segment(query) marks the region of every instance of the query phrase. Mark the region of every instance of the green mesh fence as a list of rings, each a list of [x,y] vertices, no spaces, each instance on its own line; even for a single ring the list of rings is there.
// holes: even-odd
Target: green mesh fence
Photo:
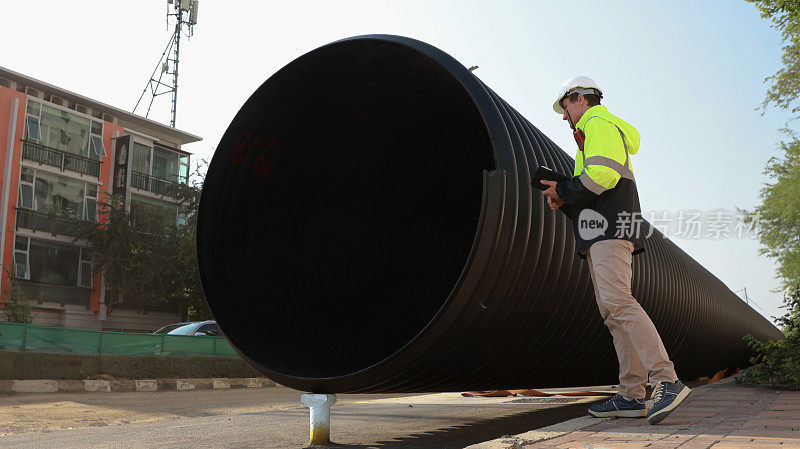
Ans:
[[[204,357],[240,357],[224,337],[200,336],[160,335],[137,333],[127,333],[52,327],[0,322],[0,351],[98,355],[106,354],[115,355],[195,356]]]
[[[24,350],[24,344],[26,331],[26,327],[22,325],[12,324],[0,323],[0,346],[0,350],[19,352]]]
[[[100,347],[100,353],[104,354],[121,355],[161,355],[164,335],[158,335],[131,333],[102,332],[102,339]]]

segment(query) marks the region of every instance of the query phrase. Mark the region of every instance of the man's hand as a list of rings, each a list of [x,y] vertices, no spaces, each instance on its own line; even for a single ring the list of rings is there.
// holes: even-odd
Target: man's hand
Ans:
[[[540,182],[543,184],[550,186],[549,188],[543,191],[543,194],[551,198],[556,200],[560,200],[557,193],[556,192],[557,181],[541,180]]]
[[[563,201],[559,199],[554,199],[550,197],[548,197],[548,205],[552,210],[556,210],[563,205],[565,205]]]
[[[551,187],[542,192],[548,197],[548,206],[553,210],[555,210],[562,206],[565,203],[558,196],[556,192],[557,181],[541,180],[540,182]]]

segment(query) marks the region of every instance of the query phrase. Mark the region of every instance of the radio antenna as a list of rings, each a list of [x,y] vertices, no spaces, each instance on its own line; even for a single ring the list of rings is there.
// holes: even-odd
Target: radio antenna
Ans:
[[[144,117],[148,117],[156,97],[166,94],[171,94],[171,111],[170,126],[175,127],[177,102],[179,54],[181,34],[185,34],[188,40],[193,34],[193,28],[197,23],[199,0],[167,0],[167,24],[169,28],[172,18],[175,22],[174,30],[167,45],[142,93],[133,110],[135,112],[146,96],[150,99]]]

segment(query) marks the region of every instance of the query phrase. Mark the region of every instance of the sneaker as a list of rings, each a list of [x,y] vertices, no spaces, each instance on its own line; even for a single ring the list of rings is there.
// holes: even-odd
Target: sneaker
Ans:
[[[650,424],[656,424],[660,422],[670,414],[675,408],[679,406],[686,397],[691,393],[691,389],[683,384],[679,380],[671,383],[667,382],[661,382],[657,384],[653,391],[652,397],[653,401],[653,406],[647,414],[647,418]]]
[[[624,399],[621,394],[617,394],[605,403],[591,405],[588,410],[589,414],[598,417],[646,417],[647,411],[644,400],[633,399],[629,401]]]

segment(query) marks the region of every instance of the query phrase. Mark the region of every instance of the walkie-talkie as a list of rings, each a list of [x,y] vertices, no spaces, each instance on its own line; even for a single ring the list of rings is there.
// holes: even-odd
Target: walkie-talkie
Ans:
[[[568,119],[570,125],[573,131],[573,135],[576,142],[580,151],[584,151],[585,135],[582,129],[576,129],[574,124],[568,111],[565,109]]]

